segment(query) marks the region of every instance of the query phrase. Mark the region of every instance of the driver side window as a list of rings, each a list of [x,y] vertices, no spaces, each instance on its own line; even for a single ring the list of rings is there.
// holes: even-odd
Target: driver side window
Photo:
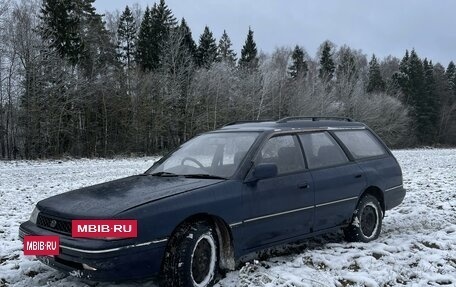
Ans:
[[[270,139],[268,141],[263,147],[257,157],[255,161],[256,165],[263,163],[272,163],[277,165],[279,175],[299,171],[305,169],[304,159],[302,153],[301,148],[298,141],[296,136],[292,135],[286,135],[282,136],[277,136]]]

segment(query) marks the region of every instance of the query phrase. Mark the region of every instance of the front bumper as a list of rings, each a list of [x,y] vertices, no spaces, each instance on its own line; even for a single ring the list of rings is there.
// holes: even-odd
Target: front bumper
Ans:
[[[166,246],[166,239],[136,243],[129,240],[123,245],[119,245],[124,241],[118,241],[114,242],[99,240],[74,238],[49,231],[38,227],[29,221],[21,224],[19,230],[19,236],[21,240],[27,235],[58,235],[60,238],[60,254],[57,256],[36,256],[40,261],[60,271],[76,277],[97,281],[119,281],[141,279],[155,276],[159,273]]]

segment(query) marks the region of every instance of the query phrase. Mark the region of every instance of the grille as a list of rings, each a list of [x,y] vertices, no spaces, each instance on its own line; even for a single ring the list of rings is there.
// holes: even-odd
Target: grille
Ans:
[[[37,220],[37,226],[50,230],[60,233],[71,235],[71,221],[65,220],[60,219],[39,213]]]

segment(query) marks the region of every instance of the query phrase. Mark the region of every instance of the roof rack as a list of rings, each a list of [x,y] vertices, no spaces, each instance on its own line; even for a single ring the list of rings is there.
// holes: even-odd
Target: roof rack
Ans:
[[[326,117],[319,117],[299,116],[295,116],[293,117],[286,117],[281,119],[276,122],[279,123],[286,123],[290,121],[305,120],[315,121],[328,120],[333,120],[342,121],[353,122],[353,120],[351,118],[347,117],[330,117],[332,116]]]
[[[224,127],[227,126],[239,124],[250,123],[262,122],[266,122],[275,121],[270,119],[265,119],[263,120],[245,120],[235,121],[225,124]]]

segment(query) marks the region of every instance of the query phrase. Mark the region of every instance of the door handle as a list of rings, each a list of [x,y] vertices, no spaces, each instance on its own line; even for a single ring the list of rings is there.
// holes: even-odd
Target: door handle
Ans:
[[[362,174],[359,174],[355,175],[355,178],[361,178],[362,176]]]
[[[301,189],[306,189],[310,187],[310,185],[306,182],[298,184],[298,188]]]

